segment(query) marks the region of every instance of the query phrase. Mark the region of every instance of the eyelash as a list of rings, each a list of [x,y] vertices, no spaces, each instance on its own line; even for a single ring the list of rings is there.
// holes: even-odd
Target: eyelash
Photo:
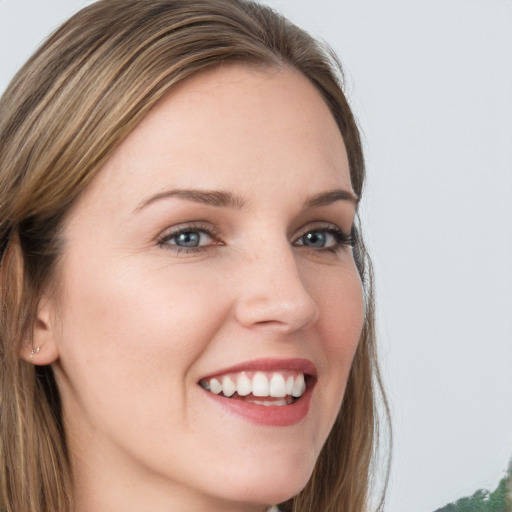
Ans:
[[[160,237],[158,241],[158,245],[168,250],[172,250],[178,254],[183,253],[196,253],[206,250],[212,246],[222,246],[224,244],[219,235],[208,225],[193,224],[176,228]],[[305,231],[295,240],[293,244],[300,247],[310,248],[316,252],[329,252],[336,253],[342,249],[348,247],[353,247],[355,243],[354,230],[349,233],[343,231],[334,225],[327,225],[310,228]],[[183,234],[188,234],[195,233],[205,234],[215,242],[204,245],[186,247],[168,243],[172,240]],[[315,233],[321,233],[331,235],[334,239],[334,245],[316,249],[307,246],[303,243],[297,243],[300,241],[304,242],[306,236]]]
[[[352,229],[349,234],[343,231],[335,225],[329,225],[327,226],[320,226],[308,229],[303,234],[299,236],[294,244],[296,245],[299,240],[304,239],[308,234],[315,233],[325,233],[333,236],[334,240],[334,245],[317,249],[318,252],[327,251],[335,253],[346,247],[353,247],[355,243],[354,229]],[[299,244],[299,246],[304,246],[304,244]]]
[[[219,234],[209,225],[195,224],[191,224],[173,229],[169,232],[166,232],[158,241],[158,245],[168,250],[172,250],[178,254],[183,252],[188,253],[195,253],[206,250],[208,247],[215,246],[224,245]],[[192,247],[184,247],[168,243],[172,240],[183,234],[187,234],[188,233],[198,233],[205,234],[212,239],[215,243]]]

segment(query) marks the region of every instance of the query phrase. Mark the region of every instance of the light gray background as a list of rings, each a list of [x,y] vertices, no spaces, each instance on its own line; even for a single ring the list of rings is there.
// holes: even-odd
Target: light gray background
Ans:
[[[385,374],[394,417],[394,460],[387,512],[429,512],[481,487],[493,488],[504,473],[512,453],[512,6],[511,0],[270,0],[266,1],[301,26],[331,43],[345,65],[349,98],[363,129],[369,175],[367,194],[362,213],[377,275],[379,334]],[[12,75],[49,32],[87,1],[78,0],[0,0],[0,90],[4,90]]]

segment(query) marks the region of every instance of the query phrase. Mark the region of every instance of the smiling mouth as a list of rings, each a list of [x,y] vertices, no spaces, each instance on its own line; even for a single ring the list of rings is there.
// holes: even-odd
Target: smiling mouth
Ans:
[[[198,383],[202,388],[211,393],[228,398],[262,406],[284,406],[293,404],[303,396],[312,377],[302,371],[292,370],[277,371],[245,371],[229,373],[210,378],[203,379]]]

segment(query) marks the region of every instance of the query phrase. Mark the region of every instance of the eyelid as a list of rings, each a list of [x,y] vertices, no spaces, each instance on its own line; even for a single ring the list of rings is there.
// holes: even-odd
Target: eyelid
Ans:
[[[315,222],[315,223],[304,226],[294,240],[293,244],[299,247],[308,247],[305,243],[298,243],[306,234],[313,232],[326,232],[335,237],[335,244],[331,246],[316,249],[309,247],[310,248],[318,252],[327,251],[335,252],[345,247],[353,247],[355,242],[354,231],[354,227],[352,226],[349,232],[345,231],[335,224],[328,222],[324,223],[320,222]]]
[[[337,232],[347,237],[351,236],[353,230],[352,226],[349,231],[344,230],[337,225],[333,223],[329,222],[316,221],[308,224],[302,227],[297,233],[294,238],[296,241],[302,237],[306,234],[313,231],[326,231]]]
[[[189,222],[184,222],[166,229],[158,235],[157,239],[158,245],[167,245],[170,247],[180,247],[166,243],[173,238],[178,236],[183,233],[192,232],[203,232],[216,242],[214,243],[196,247],[207,247],[213,245],[223,245],[223,241],[220,237],[219,231],[214,226],[209,223],[200,221],[193,221]]]

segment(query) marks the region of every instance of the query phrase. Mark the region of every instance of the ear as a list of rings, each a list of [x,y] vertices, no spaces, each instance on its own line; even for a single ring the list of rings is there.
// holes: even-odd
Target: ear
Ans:
[[[59,358],[58,346],[56,342],[56,326],[55,316],[52,312],[52,306],[50,300],[41,299],[32,335],[32,342],[24,344],[22,349],[21,356],[24,360],[35,365],[48,365],[53,363]]]

